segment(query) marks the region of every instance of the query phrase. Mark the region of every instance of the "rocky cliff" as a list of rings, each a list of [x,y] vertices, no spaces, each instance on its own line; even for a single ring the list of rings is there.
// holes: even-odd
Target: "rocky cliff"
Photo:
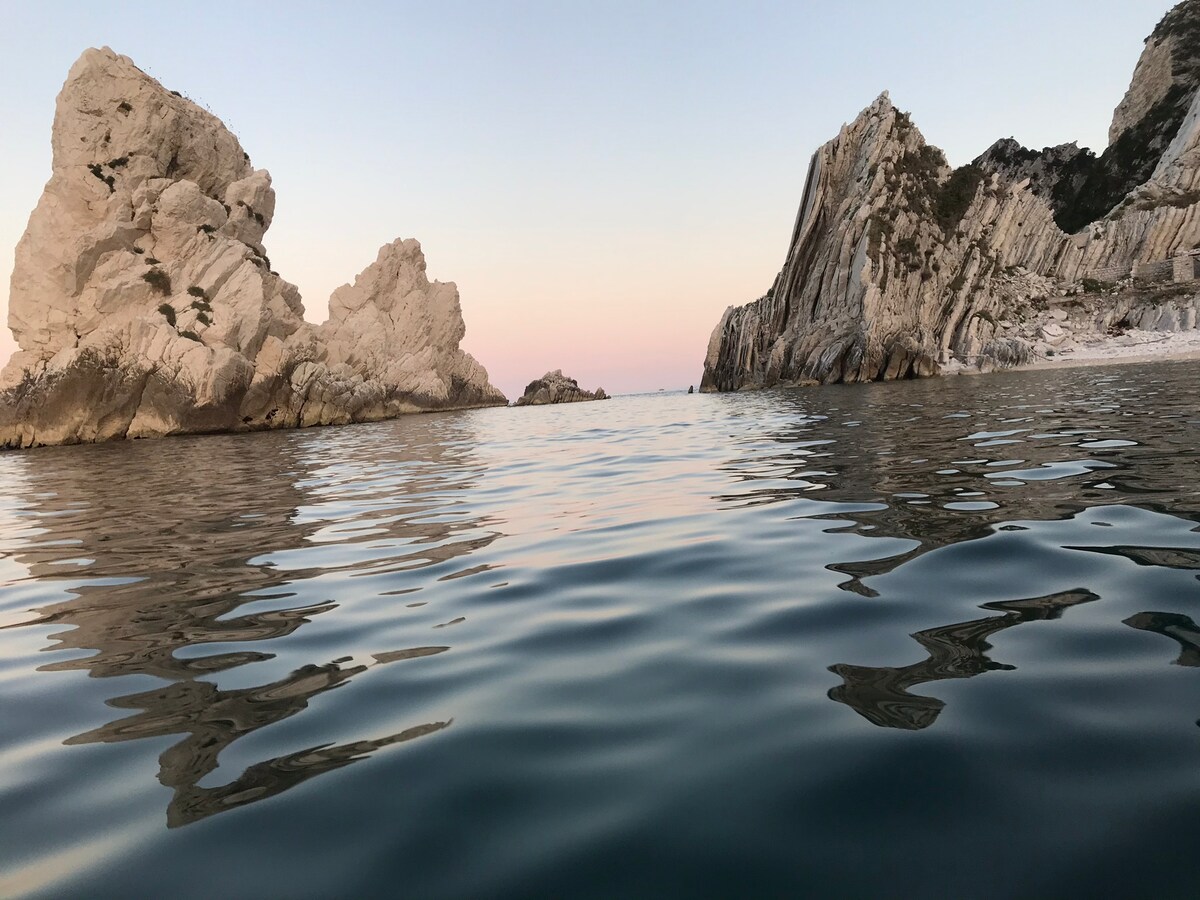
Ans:
[[[784,266],[767,293],[750,305],[728,308],[710,337],[702,386],[706,390],[736,390],[785,383],[850,382],[934,375],[949,363],[986,367],[1025,362],[1036,348],[1002,325],[1012,307],[1014,274],[1048,279],[1056,297],[1077,292],[1082,278],[1098,270],[1127,273],[1135,264],[1164,259],[1200,244],[1200,0],[1188,0],[1172,9],[1148,39],[1130,90],[1115,112],[1109,148],[1099,156],[1070,144],[1033,152],[1010,140],[1000,141],[969,165],[954,170],[885,93],[814,155]]]
[[[318,328],[305,322],[299,291],[272,269],[263,241],[274,214],[275,197],[268,171],[255,168],[235,137],[216,117],[150,78],[129,60],[106,49],[86,51],[72,68],[57,101],[52,137],[53,171],[17,249],[10,296],[9,324],[20,347],[0,376],[0,447],[21,447],[198,432],[244,430],[377,420],[409,412],[505,403],[479,364],[458,347],[465,330],[455,285],[428,282],[420,246],[412,240],[385,245],[376,261],[330,299],[330,320]]]

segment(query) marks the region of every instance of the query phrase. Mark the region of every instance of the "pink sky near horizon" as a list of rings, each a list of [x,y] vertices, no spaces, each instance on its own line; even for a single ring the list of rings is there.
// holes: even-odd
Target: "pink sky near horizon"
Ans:
[[[300,288],[310,322],[323,320],[329,294],[373,261],[380,246],[399,237],[420,239],[431,279],[458,284],[467,332],[464,344],[512,400],[528,382],[553,368],[614,394],[698,385],[709,335],[726,306],[752,301],[766,291],[783,261],[811,154],[884,89],[955,165],[967,162],[998,138],[1011,135],[1032,148],[1070,141],[1102,148],[1113,108],[1124,93],[1145,36],[1170,5],[1166,0],[1064,0],[1054,5],[1022,0],[981,30],[977,11],[955,0],[927,0],[924,16],[886,0],[862,0],[849,10],[814,4],[692,2],[565,4],[544,0],[498,4],[456,0],[435,4],[362,2],[351,16],[330,5],[302,0],[282,6],[209,0],[201,17],[167,5],[152,15],[108,21],[77,0],[47,0],[6,10],[0,41],[0,113],[6,125],[0,184],[0,320],[5,322],[13,251],[50,171],[49,137],[56,95],[72,62],[88,46],[111,45],[165,84],[208,106],[236,133],[256,165],[271,171],[279,202],[265,243],[275,269]],[[250,52],[229,37],[233,21],[239,35],[270,34]],[[0,327],[0,361],[14,346],[8,329]],[[1022,65],[1012,66],[1013,47],[1021,47]]]

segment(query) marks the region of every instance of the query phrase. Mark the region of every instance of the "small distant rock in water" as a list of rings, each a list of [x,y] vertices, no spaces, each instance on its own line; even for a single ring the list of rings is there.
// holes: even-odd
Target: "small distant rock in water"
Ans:
[[[517,406],[580,402],[596,400],[607,400],[608,396],[603,388],[599,387],[593,392],[580,388],[576,379],[564,375],[560,369],[547,373],[527,386],[522,397],[513,404]]]
[[[689,386],[687,393],[689,394],[693,394],[694,392],[694,386],[690,385]]]

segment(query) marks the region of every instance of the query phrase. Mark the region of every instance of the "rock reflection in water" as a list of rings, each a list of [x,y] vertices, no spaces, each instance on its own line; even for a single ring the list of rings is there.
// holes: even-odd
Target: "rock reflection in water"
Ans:
[[[929,652],[928,659],[905,667],[872,667],[838,664],[829,668],[845,682],[829,691],[829,698],[849,706],[875,725],[917,731],[932,725],[945,705],[942,700],[909,693],[909,689],[920,684],[951,679],[970,678],[988,671],[1011,670],[1015,667],[993,661],[986,654],[992,648],[987,639],[998,632],[1026,622],[1058,619],[1067,608],[1099,599],[1097,595],[1087,590],[1074,590],[1035,598],[984,604],[982,608],[1002,611],[1006,614],[916,632],[911,636]]]
[[[1200,667],[1200,629],[1190,617],[1180,614],[1157,612],[1138,613],[1124,620],[1124,624],[1137,629],[1159,634],[1176,642],[1180,647],[1181,652],[1176,661],[1177,665],[1189,667]]]
[[[740,507],[804,500],[855,504],[856,510],[809,516],[845,523],[862,536],[910,539],[917,545],[901,554],[863,561],[830,563],[828,568],[851,576],[841,588],[868,597],[877,595],[862,579],[886,574],[934,549],[990,536],[996,528],[1018,519],[1065,519],[1093,505],[1128,503],[1200,521],[1200,494],[1180,491],[1180,485],[1194,485],[1197,463],[1196,429],[1186,397],[1163,396],[1152,381],[1131,392],[1129,378],[1102,372],[1066,370],[1056,373],[1007,373],[997,379],[962,379],[953,386],[961,412],[945,415],[946,386],[937,380],[762,394],[764,428],[741,441],[740,452],[721,467],[736,486],[720,495],[721,502]],[[1168,551],[1175,561],[1139,550],[1144,565],[1196,566],[1196,551]],[[737,398],[745,405],[759,398]]]
[[[237,739],[292,716],[306,708],[310,699],[338,687],[352,677],[367,670],[367,665],[346,666],[332,663],[321,666],[306,666],[277,681],[253,688],[223,691],[206,681],[180,681],[153,691],[117,698],[109,702],[116,708],[145,710],[137,715],[117,721],[69,739],[66,744],[108,743],[185,733],[187,737],[160,754],[159,782],[175,791],[167,812],[168,826],[175,827],[279,793],[317,774],[344,766],[380,748],[444,729],[450,722],[428,723],[379,740],[358,741],[336,746],[326,744],[250,765],[236,780],[216,788],[199,788],[199,781],[217,768],[219,755]],[[388,661],[425,655],[418,649],[376,655]]]
[[[1137,547],[1129,546],[1098,547],[1070,547],[1065,548],[1125,557],[1141,566],[1200,571],[1200,551],[1184,548]]]
[[[115,709],[141,711],[69,738],[68,745],[185,735],[160,755],[158,780],[174,792],[167,811],[168,825],[179,826],[277,794],[315,776],[363,758],[377,750],[445,729],[451,719],[418,724],[382,738],[314,746],[252,764],[226,785],[202,788],[199,781],[218,768],[220,755],[239,739],[303,712],[311,699],[340,687],[374,666],[442,654],[448,646],[420,646],[374,653],[371,664],[350,664],[350,658],[300,667],[284,677],[256,686],[224,690],[200,677],[275,658],[273,653],[248,649],[201,655],[180,652],[204,644],[234,644],[283,638],[339,605],[332,600],[281,608],[292,583],[316,577],[331,568],[282,568],[271,557],[300,549],[351,507],[357,521],[370,523],[370,540],[386,549],[375,563],[380,572],[421,569],[489,545],[496,533],[479,533],[479,520],[439,516],[481,471],[462,441],[446,440],[430,420],[412,424],[400,446],[337,429],[318,436],[277,434],[201,438],[55,451],[54,466],[20,465],[24,539],[0,548],[29,568],[30,577],[62,584],[70,598],[37,608],[35,618],[7,628],[62,624],[46,651],[89,651],[87,656],[49,661],[40,671],[84,670],[97,679],[144,674],[167,682],[160,687],[108,700]],[[241,606],[264,601],[277,608],[237,615]],[[340,491],[346,478],[360,480],[352,491]],[[321,505],[331,493],[336,509],[323,512]]]

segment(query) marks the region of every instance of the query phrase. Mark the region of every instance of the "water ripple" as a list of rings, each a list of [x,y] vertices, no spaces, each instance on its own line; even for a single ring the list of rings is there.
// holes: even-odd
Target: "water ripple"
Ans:
[[[0,894],[386,896],[936,895],[1022,896],[1070,893],[1189,896],[1199,871],[1190,837],[1200,790],[1200,584],[1200,431],[1192,407],[1195,365],[1166,364],[1110,371],[1078,370],[726,396],[664,394],[583,405],[423,416],[371,426],[56,449],[0,456]]]

